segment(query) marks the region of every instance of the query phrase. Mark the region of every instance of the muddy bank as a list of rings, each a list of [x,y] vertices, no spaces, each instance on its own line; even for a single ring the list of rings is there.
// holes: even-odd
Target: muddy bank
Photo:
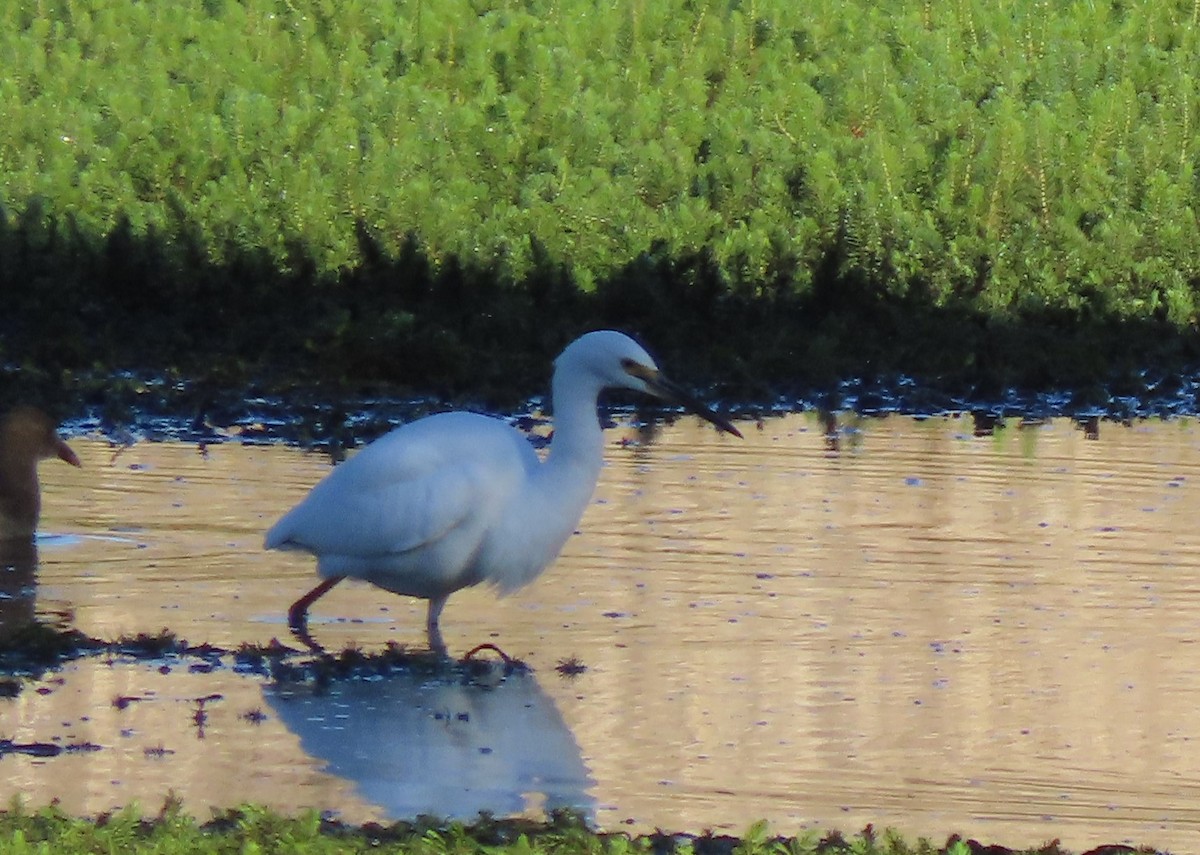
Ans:
[[[446,398],[389,395],[382,386],[368,395],[336,385],[297,386],[285,392],[264,395],[262,387],[207,388],[202,381],[127,373],[90,376],[85,384],[90,392],[50,404],[51,410],[63,414],[66,435],[102,435],[118,446],[144,441],[180,441],[200,444],[281,442],[329,450],[334,456],[368,442],[406,422],[449,409],[464,408],[508,418],[524,431],[553,421],[548,395],[539,394],[502,407],[473,395]],[[1012,387],[988,394],[973,389],[954,393],[912,377],[899,376],[885,380],[844,380],[798,394],[753,398],[731,393],[725,397],[710,389],[704,399],[715,409],[741,421],[755,421],[803,411],[855,413],[864,416],[970,414],[985,430],[1013,418],[1034,422],[1065,416],[1090,431],[1103,421],[1127,423],[1136,419],[1185,417],[1200,413],[1200,372],[1161,374],[1146,370],[1135,379],[1082,389],[1035,390]],[[630,417],[647,425],[674,420],[681,412],[630,394],[610,393],[602,404],[601,418]]]
[[[414,238],[389,255],[365,232],[360,235],[362,265],[324,276],[300,252],[283,271],[264,255],[234,251],[220,263],[154,236],[119,230],[98,242],[53,221],[35,236],[5,224],[13,262],[0,275],[6,309],[0,316],[0,399],[39,402],[59,415],[151,430],[162,416],[197,428],[300,421],[279,436],[295,441],[336,432],[344,414],[384,403],[391,419],[399,401],[414,411],[449,404],[513,413],[548,389],[551,361],[566,343],[588,328],[616,327],[640,337],[675,378],[747,413],[810,407],[915,413],[981,409],[1014,415],[1096,415],[1120,418],[1196,412],[1200,336],[1163,318],[1129,319],[1097,293],[1074,308],[981,310],[967,300],[946,303],[916,283],[901,295],[846,278],[838,257],[823,259],[810,289],[797,294],[783,274],[752,286],[730,283],[704,253],[676,256],[652,249],[586,292],[562,269],[544,261],[519,281],[455,258],[432,259]]]

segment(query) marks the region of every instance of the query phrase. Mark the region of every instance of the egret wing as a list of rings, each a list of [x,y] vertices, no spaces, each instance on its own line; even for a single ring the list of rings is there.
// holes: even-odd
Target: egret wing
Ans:
[[[321,555],[335,554],[362,557],[396,554],[416,549],[444,537],[449,531],[490,511],[524,471],[525,455],[514,450],[513,441],[507,434],[488,431],[456,431],[454,421],[446,417],[440,431],[400,429],[377,441],[332,471],[310,494],[267,533],[266,548],[299,548]],[[436,417],[409,427],[438,427]]]

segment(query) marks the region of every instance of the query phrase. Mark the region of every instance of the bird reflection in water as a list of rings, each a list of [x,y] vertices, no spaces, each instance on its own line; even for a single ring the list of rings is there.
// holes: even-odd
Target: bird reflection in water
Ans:
[[[818,414],[823,430],[826,451],[835,456],[841,449],[840,435],[838,423],[837,413],[829,410],[820,410]]]
[[[977,438],[989,437],[994,435],[997,429],[1004,429],[1004,422],[1000,415],[994,412],[986,410],[974,410],[971,414],[973,425],[973,436]]]
[[[567,808],[591,820],[596,806],[588,790],[593,784],[574,736],[551,699],[530,671],[495,666],[481,679],[474,669],[471,677],[455,672],[433,679],[427,674],[398,673],[382,679],[342,681],[316,688],[308,684],[275,683],[264,688],[264,698],[285,726],[299,737],[305,753],[324,764],[323,771],[354,783],[359,794],[396,821],[426,814],[448,819],[473,820],[483,811],[501,817]]]

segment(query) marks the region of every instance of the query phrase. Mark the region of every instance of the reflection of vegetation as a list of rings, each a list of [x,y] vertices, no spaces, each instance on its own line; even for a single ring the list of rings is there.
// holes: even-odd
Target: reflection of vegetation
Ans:
[[[849,839],[835,832],[822,836],[812,832],[796,837],[771,836],[765,823],[754,824],[743,837],[657,833],[639,836],[591,831],[578,816],[559,811],[548,821],[479,819],[475,824],[445,823],[431,818],[385,826],[373,824],[356,827],[325,819],[313,811],[289,819],[264,808],[248,806],[224,812],[202,825],[186,814],[180,801],[170,796],[157,816],[144,818],[136,809],[127,809],[92,820],[73,818],[54,805],[31,813],[18,802],[0,816],[0,839],[8,853],[54,852],[63,855],[102,851],[106,852],[211,855],[219,853],[305,853],[309,855],[369,853],[404,853],[422,855],[625,855],[640,853],[660,855],[866,855],[966,855],[982,851],[1034,855],[1064,855],[1056,841],[1042,847],[1018,850],[985,846],[953,837],[940,847],[923,840],[909,844],[892,832],[878,833],[869,828]]]
[[[985,4],[951,1],[601,4],[543,0],[373,4],[213,0],[189,5],[50,1],[1,7],[0,44],[8,72],[0,83],[0,260],[0,362],[25,368],[20,382],[92,396],[138,397],[139,382],[110,383],[112,368],[159,366],[170,388],[180,376],[208,378],[187,403],[204,408],[214,389],[274,373],[276,382],[403,383],[440,395],[461,392],[508,400],[543,387],[546,361],[582,327],[613,323],[644,334],[675,365],[682,350],[700,351],[684,371],[723,379],[746,396],[766,394],[754,380],[820,382],[847,373],[909,370],[993,389],[1012,383],[1096,382],[1116,370],[1195,355],[1194,344],[1164,335],[1192,325],[1200,282],[1200,232],[1194,207],[1200,106],[1193,63],[1200,31],[1193,7],[1176,4]]]

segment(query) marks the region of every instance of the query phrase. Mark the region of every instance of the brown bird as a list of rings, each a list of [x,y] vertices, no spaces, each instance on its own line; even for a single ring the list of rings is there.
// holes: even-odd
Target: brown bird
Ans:
[[[55,457],[77,467],[81,465],[76,454],[57,433],[56,424],[43,412],[30,406],[18,406],[10,411],[0,422],[0,540],[31,539],[35,533],[40,513],[40,491],[36,465],[40,460]]]

